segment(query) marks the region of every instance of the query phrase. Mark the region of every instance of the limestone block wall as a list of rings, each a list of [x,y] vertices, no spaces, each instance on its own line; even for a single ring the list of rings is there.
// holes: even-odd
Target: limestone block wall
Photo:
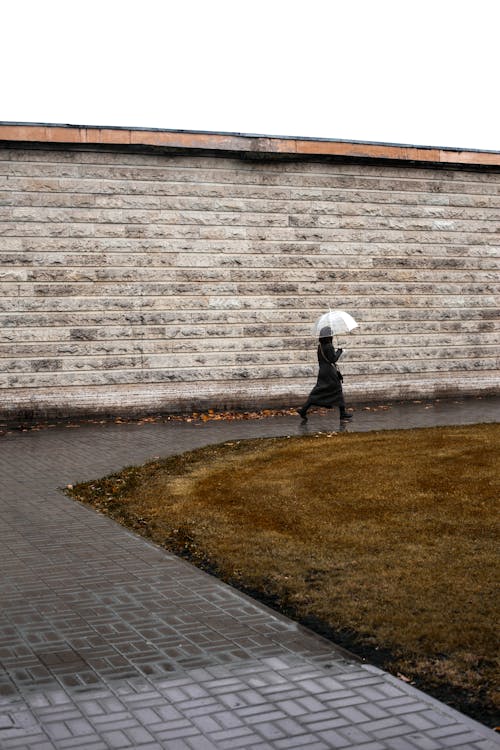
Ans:
[[[358,331],[338,341],[346,351],[341,363],[349,402],[493,392],[498,386],[499,303],[500,179],[499,171],[316,161],[249,160],[241,157],[60,149],[0,148],[0,415],[33,416],[157,411],[178,412],[193,409],[292,405],[300,402],[316,379],[316,342],[310,331],[315,318],[330,306],[347,310],[361,323]]]

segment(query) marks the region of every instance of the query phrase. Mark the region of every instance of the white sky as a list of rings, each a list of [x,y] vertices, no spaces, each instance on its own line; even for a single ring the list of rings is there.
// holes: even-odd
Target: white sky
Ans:
[[[20,0],[3,4],[1,13],[2,37],[0,45],[0,121],[105,125],[286,135],[500,150],[500,0],[223,0]]]

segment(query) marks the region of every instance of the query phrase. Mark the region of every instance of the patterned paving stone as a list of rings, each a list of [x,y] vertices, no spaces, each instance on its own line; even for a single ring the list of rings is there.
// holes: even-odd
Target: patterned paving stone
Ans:
[[[359,748],[363,750],[429,750],[447,748],[490,750],[500,747],[499,736],[383,672],[361,662],[293,622],[273,612],[65,496],[57,488],[76,481],[111,472],[121,466],[223,440],[294,433],[301,429],[294,417],[241,423],[116,425],[61,427],[28,433],[13,433],[0,438],[1,497],[0,560],[3,574],[0,584],[0,748],[39,750],[130,748],[176,750],[314,748]],[[500,398],[432,409],[433,422],[478,421],[478,409],[486,421],[498,420]],[[429,424],[429,411],[422,405],[397,410],[378,414],[385,427]],[[360,414],[357,429],[373,429],[374,414]],[[310,419],[320,430],[325,418]]]

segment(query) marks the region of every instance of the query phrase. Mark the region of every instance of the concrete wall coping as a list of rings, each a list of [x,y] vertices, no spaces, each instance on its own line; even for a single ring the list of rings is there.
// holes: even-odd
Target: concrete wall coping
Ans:
[[[132,150],[144,148],[206,152],[238,153],[261,158],[282,157],[331,157],[335,158],[437,164],[470,167],[500,167],[500,151],[479,150],[340,140],[316,138],[276,136],[215,132],[78,125],[0,122],[0,144],[89,146],[125,147]]]

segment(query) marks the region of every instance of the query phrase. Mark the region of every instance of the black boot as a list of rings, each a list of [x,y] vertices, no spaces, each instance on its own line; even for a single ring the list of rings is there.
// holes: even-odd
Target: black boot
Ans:
[[[345,411],[344,411],[340,413],[340,420],[341,422],[350,421],[353,419],[353,415]]]
[[[302,407],[298,409],[297,408],[297,412],[301,417],[303,422],[306,422],[307,420],[307,407]]]

